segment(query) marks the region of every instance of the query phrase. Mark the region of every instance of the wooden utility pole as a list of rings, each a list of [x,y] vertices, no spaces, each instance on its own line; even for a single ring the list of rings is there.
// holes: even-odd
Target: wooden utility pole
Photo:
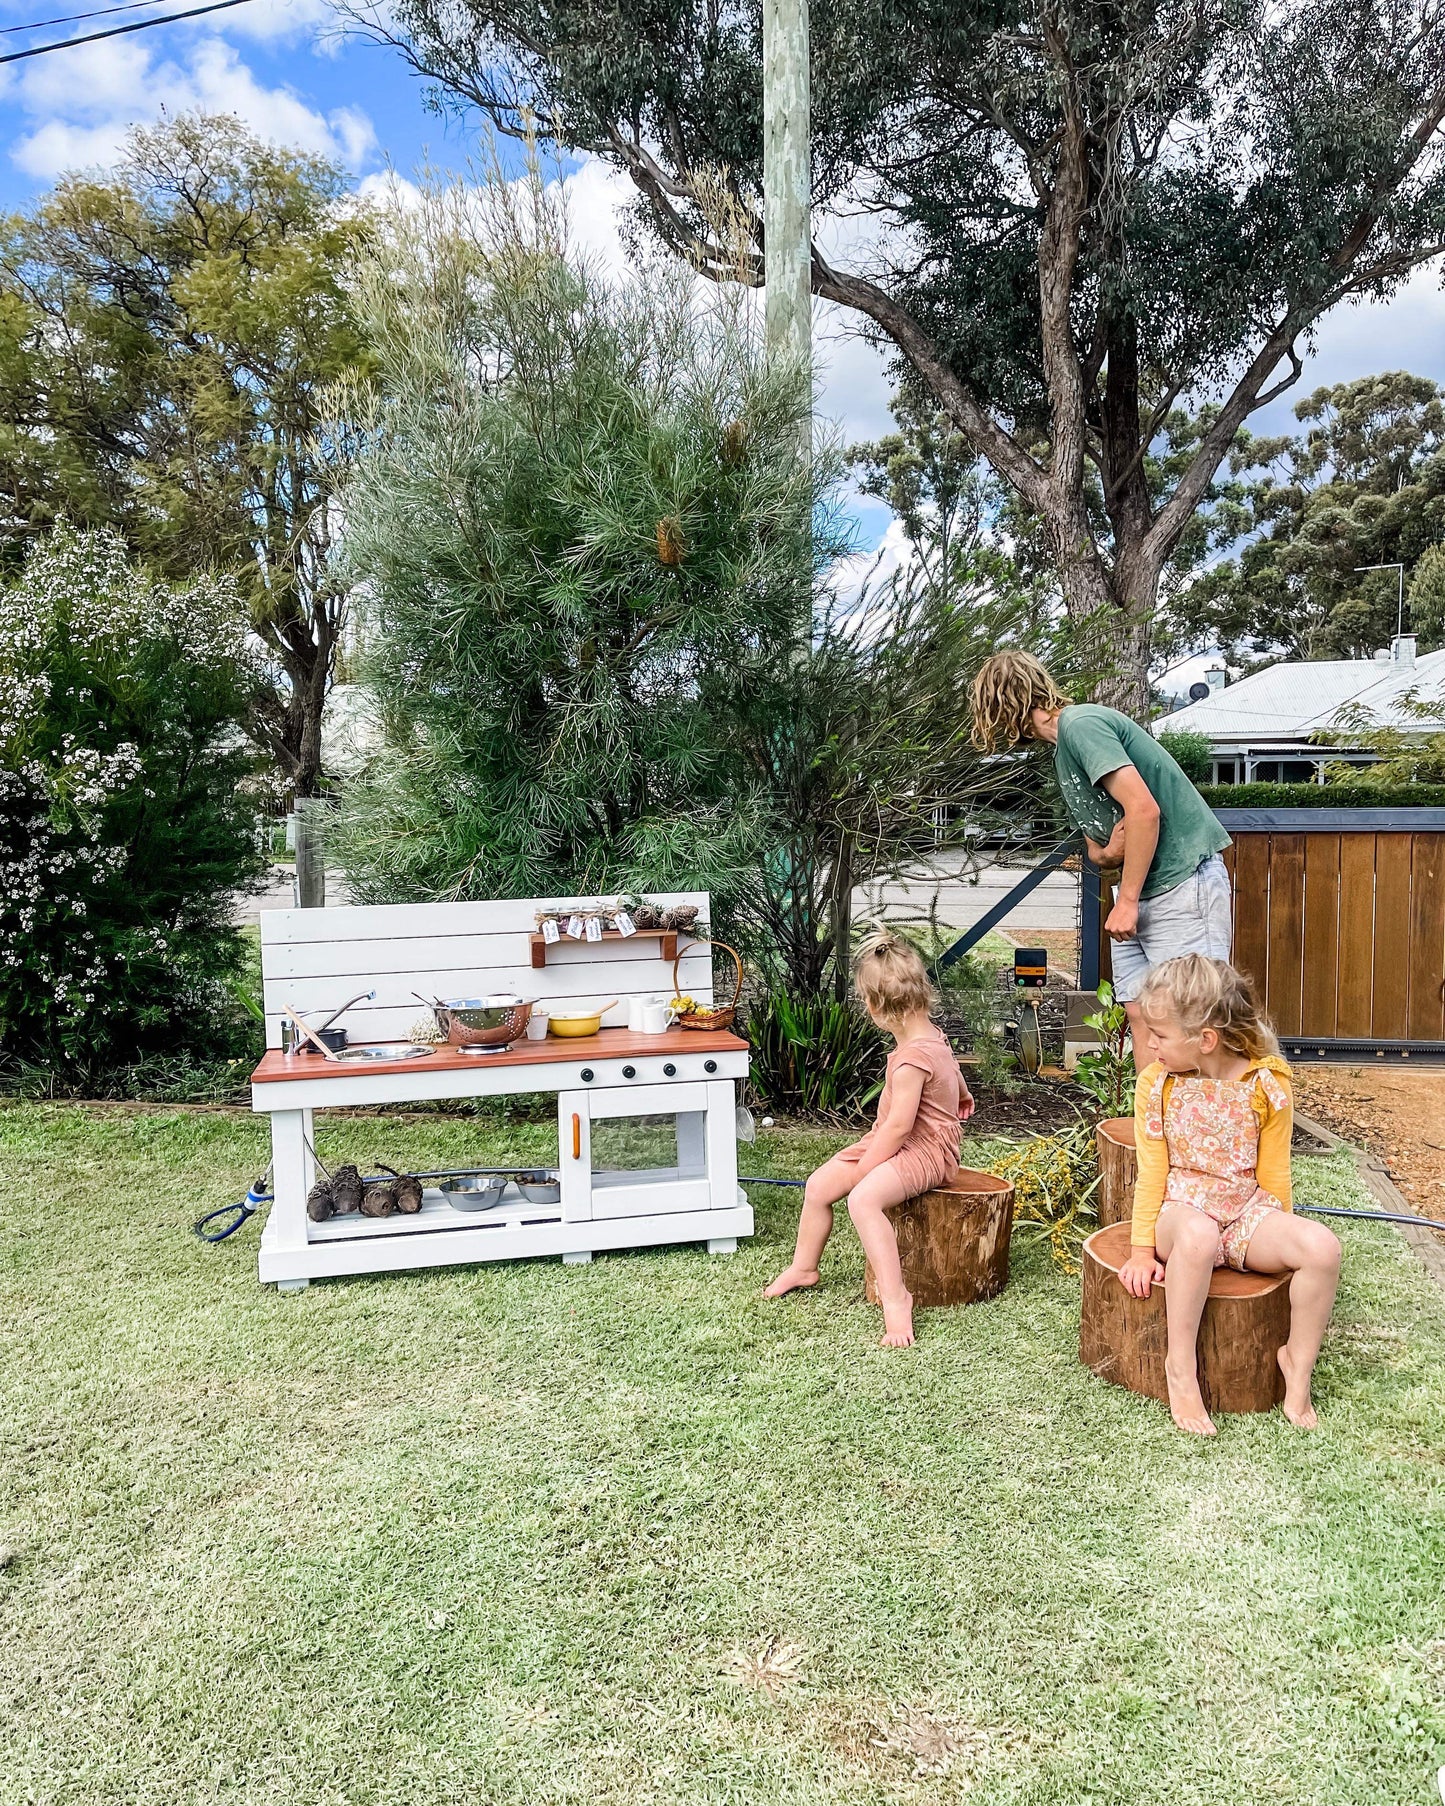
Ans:
[[[807,0],[763,0],[764,229],[765,241],[765,321],[769,353],[784,355],[803,369],[811,369],[811,219],[809,17]]]

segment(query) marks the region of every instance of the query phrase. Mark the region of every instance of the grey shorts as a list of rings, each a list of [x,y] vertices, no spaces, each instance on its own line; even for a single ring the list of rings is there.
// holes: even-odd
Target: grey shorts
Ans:
[[[1191,952],[1228,961],[1232,943],[1231,882],[1223,860],[1217,853],[1204,860],[1190,878],[1140,904],[1137,932],[1133,938],[1111,941],[1114,992],[1120,1002],[1135,1000],[1151,967]]]

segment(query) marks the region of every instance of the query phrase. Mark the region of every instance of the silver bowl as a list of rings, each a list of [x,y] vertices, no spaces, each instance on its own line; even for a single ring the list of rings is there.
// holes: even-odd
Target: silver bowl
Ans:
[[[541,1174],[537,1174],[526,1180],[518,1181],[518,1188],[524,1201],[532,1205],[551,1205],[559,1203],[561,1191],[560,1178]]]
[[[463,1048],[505,1048],[525,1034],[532,1005],[514,994],[480,998],[437,1001],[434,1008],[439,1028],[450,1045]]]
[[[467,1212],[477,1212],[493,1208],[501,1202],[506,1184],[505,1178],[499,1175],[467,1175],[454,1178],[442,1184],[440,1189],[445,1200],[455,1209]]]

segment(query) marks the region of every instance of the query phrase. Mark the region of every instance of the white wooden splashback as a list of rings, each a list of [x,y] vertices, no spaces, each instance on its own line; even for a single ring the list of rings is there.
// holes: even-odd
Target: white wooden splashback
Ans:
[[[624,1026],[629,996],[672,994],[672,965],[660,958],[658,940],[640,936],[594,943],[564,940],[548,948],[545,968],[531,966],[531,938],[538,909],[594,908],[615,901],[614,897],[368,906],[262,912],[260,919],[266,1045],[279,1048],[286,1003],[318,1022],[358,991],[375,988],[376,999],[359,1003],[340,1020],[355,1042],[405,1039],[425,1009],[412,993],[445,999],[511,992],[533,1001],[604,1002],[616,996],[620,1004],[603,1019],[606,1026]],[[680,988],[701,1001],[712,1002],[712,961],[707,947],[684,952],[679,973]],[[708,893],[660,893],[653,899],[659,906],[696,905],[705,923],[710,909]],[[678,945],[687,949],[691,937],[683,934]]]

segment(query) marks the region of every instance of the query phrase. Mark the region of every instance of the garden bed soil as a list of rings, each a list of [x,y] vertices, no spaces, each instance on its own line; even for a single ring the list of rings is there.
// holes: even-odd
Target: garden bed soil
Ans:
[[[967,1133],[1014,1138],[1048,1134],[1075,1125],[1080,1115],[1089,1116],[1094,1112],[1093,1100],[1083,1090],[1065,1078],[1021,1080],[1006,1089],[981,1085],[965,1069],[965,1076],[975,1097],[976,1110]]]
[[[1342,1137],[1381,1158],[1400,1191],[1421,1214],[1445,1220],[1445,1069],[1362,1068],[1337,1065],[1295,1066],[1295,1093],[1299,1108]]]

